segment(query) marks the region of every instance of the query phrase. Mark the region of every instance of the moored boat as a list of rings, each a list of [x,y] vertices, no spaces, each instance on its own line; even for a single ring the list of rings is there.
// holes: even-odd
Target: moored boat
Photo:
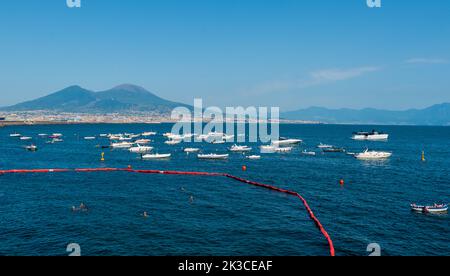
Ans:
[[[411,210],[415,212],[426,213],[447,213],[448,211],[448,205],[446,204],[435,204],[432,206],[422,206],[415,204],[411,204]]]
[[[231,152],[248,152],[252,150],[252,148],[247,146],[243,146],[233,145],[230,149]]]
[[[137,145],[137,147],[133,147],[129,148],[129,150],[131,153],[135,153],[142,154],[147,153],[153,150],[153,147],[147,146],[143,146]]]
[[[198,157],[200,159],[228,159],[229,155],[227,154],[199,154]]]
[[[155,159],[167,159],[171,157],[171,154],[147,154],[142,156],[142,159],[148,159],[146,160]]]
[[[118,143],[112,143],[111,146],[113,148],[117,148],[115,149],[122,148],[131,148],[133,145],[133,143],[127,142],[120,142]]]
[[[353,133],[352,139],[355,140],[366,140],[370,141],[383,140],[388,140],[389,136],[389,134],[384,133],[373,130],[370,132],[357,132]]]
[[[389,152],[375,151],[369,151],[367,148],[364,152],[353,155],[356,157],[354,158],[365,160],[372,160],[387,159],[391,157],[392,155],[393,154]]]

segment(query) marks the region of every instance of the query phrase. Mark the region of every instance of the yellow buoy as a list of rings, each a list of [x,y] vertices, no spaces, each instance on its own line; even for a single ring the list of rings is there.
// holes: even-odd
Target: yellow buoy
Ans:
[[[102,162],[105,161],[105,157],[104,159],[105,154],[103,151],[101,154],[101,160]]]
[[[422,151],[422,155],[421,159],[424,163],[426,161],[425,156],[425,151]]]

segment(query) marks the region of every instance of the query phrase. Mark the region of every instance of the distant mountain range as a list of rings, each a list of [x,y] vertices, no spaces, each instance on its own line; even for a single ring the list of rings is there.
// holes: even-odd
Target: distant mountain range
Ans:
[[[317,121],[325,123],[348,124],[380,124],[385,125],[389,124],[396,125],[441,125],[450,126],[450,103],[444,103],[442,104],[434,105],[428,108],[422,109],[413,109],[402,111],[394,111],[375,109],[370,108],[358,110],[352,109],[330,109],[318,107],[314,107],[288,112],[282,113],[281,116],[284,119],[294,120]]]
[[[0,109],[0,111],[12,112],[25,111],[45,111],[99,114],[116,113],[124,114],[135,113],[147,113],[167,115],[176,107],[186,107],[193,111],[192,106],[163,99],[141,87],[129,84],[124,84],[105,91],[97,92],[85,89],[79,86],[72,86],[44,97]],[[413,109],[402,111],[392,111],[368,108],[359,110],[351,109],[331,109],[316,107],[281,113],[281,119],[294,120],[313,121],[325,123],[348,124],[364,124],[423,125],[450,125],[450,102],[423,109]]]
[[[134,85],[124,84],[105,91],[97,92],[85,89],[79,86],[71,86],[47,96],[8,107],[0,108],[1,111],[36,111],[40,110],[44,111],[87,113],[116,113],[145,112],[163,114],[170,114],[173,108],[181,106],[186,107],[192,110],[191,106],[185,104],[169,101],[161,98],[141,87]]]

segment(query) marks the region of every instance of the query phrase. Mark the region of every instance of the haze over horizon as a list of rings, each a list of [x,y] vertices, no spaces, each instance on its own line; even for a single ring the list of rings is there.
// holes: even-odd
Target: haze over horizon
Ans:
[[[279,106],[284,110],[294,110],[314,106],[333,108],[375,108],[393,110],[421,108],[450,101],[450,52],[450,3],[438,0],[401,2],[390,0],[383,0],[383,8],[370,10],[364,1],[334,1],[330,0],[310,1],[283,0],[279,1],[234,0],[220,1],[197,0],[193,1],[83,0],[81,9],[68,9],[63,0],[33,1],[4,0],[0,10],[0,56],[1,107],[34,99],[76,84],[91,90],[103,91],[122,83],[131,83],[141,86],[165,99],[192,104],[194,96],[203,98],[206,105],[254,105]]]

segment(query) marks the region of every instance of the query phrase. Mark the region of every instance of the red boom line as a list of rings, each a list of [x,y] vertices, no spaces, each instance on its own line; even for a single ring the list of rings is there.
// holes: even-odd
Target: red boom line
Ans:
[[[13,174],[36,173],[68,172],[74,171],[75,172],[106,172],[123,171],[135,173],[150,174],[177,175],[205,176],[224,177],[251,185],[294,196],[301,200],[310,217],[326,239],[328,243],[331,256],[335,256],[335,251],[332,239],[331,238],[321,223],[314,214],[308,203],[299,193],[292,191],[283,189],[273,186],[251,181],[228,174],[224,173],[193,172],[171,171],[145,170],[136,170],[129,168],[90,168],[86,169],[44,169],[22,170],[0,170],[0,175],[5,174]]]

